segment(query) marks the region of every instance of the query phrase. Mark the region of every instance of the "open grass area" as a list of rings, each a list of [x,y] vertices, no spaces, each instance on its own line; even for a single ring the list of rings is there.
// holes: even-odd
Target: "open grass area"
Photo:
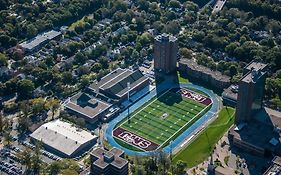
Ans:
[[[215,145],[218,141],[234,122],[234,114],[235,110],[232,108],[228,107],[224,107],[219,113],[219,114],[218,118],[213,121],[205,130],[200,133],[198,137],[193,140],[187,147],[183,148],[180,152],[175,155],[173,159],[173,163],[175,163],[180,160],[181,160],[187,163],[188,167],[192,167],[206,160],[214,148]],[[208,145],[208,141],[209,139],[209,143]]]
[[[73,31],[74,30],[76,26],[83,25],[84,25],[85,22],[84,21],[85,17],[81,18],[83,19],[78,20],[70,25],[68,29],[69,31]],[[93,15],[90,15],[86,17],[89,19],[93,19]]]
[[[182,95],[171,90],[165,93],[157,98],[153,99],[143,107],[132,114],[131,115],[129,123],[126,119],[116,126],[142,137],[154,143],[163,147],[168,144],[170,140],[174,139],[193,123],[209,110],[210,105],[206,107],[206,105],[182,96]],[[121,145],[131,150],[132,146],[126,143],[119,143],[123,141],[118,140],[120,139],[114,139]]]
[[[189,81],[189,80],[181,75],[180,72],[177,72],[179,82],[182,83],[188,83]]]

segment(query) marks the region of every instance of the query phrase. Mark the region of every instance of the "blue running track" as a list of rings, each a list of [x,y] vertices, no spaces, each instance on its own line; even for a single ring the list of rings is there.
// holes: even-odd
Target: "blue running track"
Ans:
[[[219,108],[219,101],[213,91],[207,89],[190,83],[182,83],[181,82],[180,87],[188,87],[197,89],[209,95],[209,96],[212,100],[213,103],[211,109],[206,113],[199,119],[182,133],[174,140],[168,145],[162,149],[166,153],[170,153],[171,149],[173,150],[179,146],[184,140],[192,135],[194,131],[204,124],[210,119],[215,116],[214,114],[218,112]],[[114,147],[120,148],[120,149],[124,150],[127,155],[147,156],[151,155],[151,152],[140,152],[127,149],[121,146],[117,143],[113,137],[112,132],[113,134],[113,130],[118,123],[127,116],[127,112],[125,109],[125,111],[121,113],[114,119],[108,123],[108,126],[106,132],[106,137],[108,142]],[[156,88],[149,93],[130,107],[130,111],[131,113],[142,106],[143,105],[148,101],[157,95],[157,91],[164,92],[165,91],[169,89],[175,87],[179,87],[171,83],[161,83],[157,88],[156,92]]]

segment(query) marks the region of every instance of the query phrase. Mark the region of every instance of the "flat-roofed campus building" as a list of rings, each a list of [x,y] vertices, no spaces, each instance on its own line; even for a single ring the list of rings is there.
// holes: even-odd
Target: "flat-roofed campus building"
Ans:
[[[198,64],[195,60],[182,58],[179,62],[179,71],[184,74],[193,78],[198,79],[205,82],[206,83],[208,83],[214,87],[218,88],[219,89],[223,89],[229,86],[230,86],[230,77],[227,76],[218,71],[214,71],[204,66]]]
[[[272,161],[271,166],[267,169],[263,175],[280,175],[281,173],[281,157],[277,156],[276,155]]]
[[[264,93],[265,85],[266,73],[266,69],[267,65],[265,64],[253,61],[246,66],[245,67],[243,71],[243,77],[240,79],[239,84],[237,101],[236,120],[237,123],[246,122],[250,121],[252,116],[262,108],[262,104]]]
[[[238,89],[238,85],[232,85],[227,88],[225,89],[224,90],[222,94],[223,104],[226,105],[233,107],[236,107],[237,103]]]
[[[38,141],[42,142],[44,147],[48,150],[63,158],[71,158],[76,156],[87,150],[93,146],[96,143],[97,137],[86,131],[76,127],[69,123],[61,121],[62,120],[55,120],[50,122],[49,122],[42,125],[30,135],[33,141]]]
[[[252,116],[251,121],[247,123],[242,123],[234,125],[229,131],[229,139],[233,145],[246,151],[253,154],[260,156],[271,156],[272,154],[276,155],[281,156],[281,112],[268,108],[262,108],[259,112]]]
[[[45,44],[51,40],[60,37],[62,33],[60,31],[50,30],[50,31],[40,34],[39,34],[35,37],[29,40],[19,44],[19,46],[23,48],[25,52],[32,52],[37,50],[43,46],[43,44]]]
[[[118,68],[105,76],[99,80],[95,80],[84,92],[80,92],[65,101],[65,108],[70,112],[80,117],[83,117],[86,121],[90,123],[94,123],[100,120],[108,120],[117,113],[120,109],[119,105],[127,99],[128,93],[128,83],[130,83],[130,97],[139,92],[150,85],[149,78],[143,75],[140,70],[136,70],[124,69]]]
[[[176,69],[177,62],[178,46],[178,42],[177,38],[171,35],[164,33],[160,35],[159,35],[154,38],[154,66],[155,70],[162,71],[165,73],[170,73],[175,71]]]
[[[80,117],[84,118],[87,122],[92,123],[94,123],[98,121],[100,116],[104,114],[112,105],[112,104],[106,102],[98,99],[91,95],[83,92],[80,92],[73,96],[74,97],[69,98],[65,105],[66,108],[73,113],[77,114]]]
[[[93,175],[128,175],[128,162],[125,158],[124,151],[116,148],[115,147],[108,151],[102,148],[98,147],[91,152],[90,170],[90,174]]]

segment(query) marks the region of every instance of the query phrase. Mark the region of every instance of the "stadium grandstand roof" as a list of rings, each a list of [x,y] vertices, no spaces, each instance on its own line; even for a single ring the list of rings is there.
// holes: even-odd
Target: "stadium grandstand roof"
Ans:
[[[136,70],[124,69],[119,68],[104,77],[99,81],[96,80],[96,81],[89,86],[89,90],[90,89],[96,93],[98,93],[101,91],[105,92],[117,98],[122,98],[126,94],[128,90],[127,85],[128,82],[130,82],[130,91],[134,91],[137,87],[146,81],[150,80],[142,74],[140,70]]]

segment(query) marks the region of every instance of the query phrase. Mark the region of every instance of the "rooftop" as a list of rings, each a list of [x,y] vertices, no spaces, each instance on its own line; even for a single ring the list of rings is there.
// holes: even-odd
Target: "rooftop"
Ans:
[[[48,40],[50,40],[60,35],[61,33],[61,32],[53,30],[46,32],[42,34],[37,35],[37,36],[30,40],[24,42],[20,44],[19,45],[24,48],[30,50],[34,49],[36,47],[42,43]]]
[[[218,80],[228,82],[230,81],[230,77],[227,76],[222,74],[222,73],[218,71],[214,71],[202,65],[199,65],[195,60],[191,59],[182,59],[181,58],[180,63],[185,64],[187,64],[190,69],[195,70],[201,72],[205,72],[203,73],[211,75],[214,78]]]
[[[255,115],[253,120],[252,121],[247,123],[243,128],[237,131],[235,126],[230,129],[230,134],[234,136],[236,137],[234,138],[241,140],[250,144],[256,147],[269,150],[276,153],[280,153],[281,149],[281,135],[280,131],[281,125],[281,113],[277,111],[267,108],[262,109],[257,115]],[[271,139],[276,140],[276,145],[270,143]],[[279,127],[279,132],[278,130]]]
[[[246,65],[245,69],[247,69],[249,71],[253,69],[259,70],[263,71],[267,66],[268,65],[260,62],[251,61],[253,62],[251,62],[247,65]]]
[[[140,71],[141,70],[136,70],[124,69],[118,68],[104,77],[99,81],[95,80],[89,87],[89,89],[96,93],[99,93],[100,91],[101,90],[118,97],[119,98],[120,98],[126,94],[128,90],[127,85],[128,82],[130,82],[130,90],[132,91],[140,84],[144,82],[149,80],[147,76],[146,78]]]
[[[242,77],[241,81],[249,83],[252,82],[254,83],[258,81],[258,80],[266,73],[259,70],[254,69],[252,70],[248,73]]]
[[[111,164],[111,165],[116,167],[117,168],[121,168],[127,164],[128,162],[127,160],[119,156],[121,156],[125,152],[121,150],[114,147],[109,151],[107,151],[102,148],[99,148],[99,147],[95,149],[91,152],[91,155],[95,157],[98,160],[94,161],[94,163],[95,165],[103,169],[104,168]]]
[[[73,126],[72,124],[59,120],[55,120],[44,124],[42,125],[36,130],[31,134],[31,137],[39,141],[41,141],[45,144],[69,156],[70,156],[82,145],[88,142],[97,138],[97,137],[86,131]]]
[[[177,38],[175,36],[167,34],[168,33],[163,33],[163,34],[156,36],[155,39],[156,40],[160,42],[161,41],[162,42],[166,42],[164,41],[169,42],[173,42],[177,41]]]
[[[222,96],[229,98],[235,101],[237,101],[238,93],[238,86],[233,85],[229,86],[226,90],[225,88],[222,94]]]
[[[265,175],[280,175],[281,173],[281,157],[277,156],[272,160],[272,163],[270,167],[268,168],[264,174]]]
[[[65,105],[65,107],[74,111],[82,114],[87,117],[92,119],[99,115],[102,112],[108,109],[111,105],[92,96],[88,94],[81,92],[79,92],[79,93],[75,95],[68,100]]]

